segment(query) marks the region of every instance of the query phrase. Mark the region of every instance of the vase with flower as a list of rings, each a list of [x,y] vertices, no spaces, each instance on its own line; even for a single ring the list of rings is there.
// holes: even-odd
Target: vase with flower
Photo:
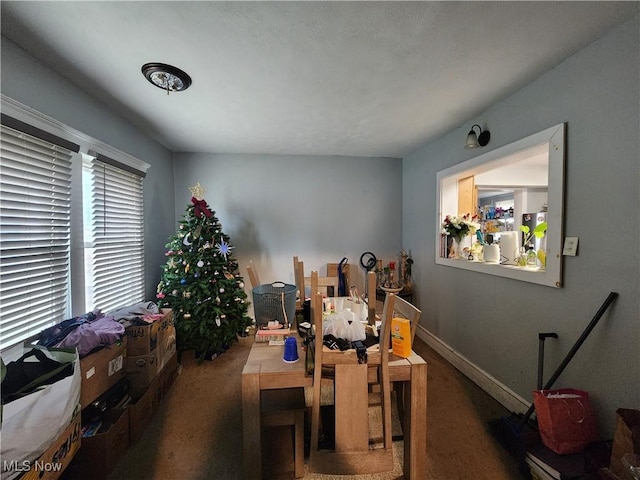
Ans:
[[[540,239],[544,237],[547,229],[547,222],[540,222],[532,231],[528,225],[521,225],[520,229],[523,234],[523,239],[520,256],[517,260],[517,264],[520,266],[534,268],[538,267],[544,269],[546,265],[546,255],[543,249],[539,249],[536,253],[533,243],[534,238]]]
[[[479,224],[475,221],[476,215],[466,214],[461,216],[453,216],[447,215],[442,224],[443,233],[446,233],[453,241],[448,253],[449,258],[467,258],[463,253],[462,243],[467,236],[474,234],[479,227]]]

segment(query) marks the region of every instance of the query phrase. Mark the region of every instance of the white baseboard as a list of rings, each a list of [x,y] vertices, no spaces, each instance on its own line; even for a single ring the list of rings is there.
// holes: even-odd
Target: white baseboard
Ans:
[[[472,363],[467,359],[441,340],[425,329],[419,324],[415,334],[462,373],[475,383],[487,393],[511,412],[524,413],[527,411],[531,404],[489,374]]]

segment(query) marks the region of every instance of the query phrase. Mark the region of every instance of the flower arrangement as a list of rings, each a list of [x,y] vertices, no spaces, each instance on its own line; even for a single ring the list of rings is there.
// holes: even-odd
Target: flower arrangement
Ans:
[[[475,221],[477,216],[471,216],[471,214],[466,214],[462,216],[446,216],[442,224],[443,231],[458,241],[461,241],[465,236],[474,234],[476,230],[480,228],[479,224]]]

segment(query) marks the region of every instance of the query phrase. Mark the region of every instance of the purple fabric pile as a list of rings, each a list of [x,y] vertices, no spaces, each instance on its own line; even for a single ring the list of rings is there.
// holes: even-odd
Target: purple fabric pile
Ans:
[[[98,348],[111,345],[121,340],[125,332],[125,326],[136,324],[146,315],[158,314],[158,307],[152,302],[144,302],[127,307],[123,307],[105,314],[98,310],[86,313],[78,317],[66,320],[41,332],[38,344],[48,347],[69,348],[77,348],[80,357],[85,356]]]

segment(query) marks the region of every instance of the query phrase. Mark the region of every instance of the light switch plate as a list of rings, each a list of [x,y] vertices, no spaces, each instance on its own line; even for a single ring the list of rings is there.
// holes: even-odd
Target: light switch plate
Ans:
[[[565,237],[564,245],[563,250],[563,255],[570,256],[576,256],[577,254],[578,243],[579,237]]]

